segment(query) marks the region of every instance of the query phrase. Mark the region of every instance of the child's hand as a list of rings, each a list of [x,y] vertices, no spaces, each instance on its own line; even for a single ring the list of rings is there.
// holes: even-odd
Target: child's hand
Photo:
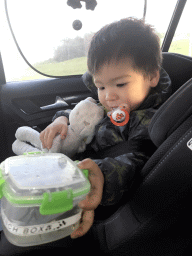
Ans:
[[[99,167],[95,162],[90,159],[86,159],[77,164],[80,169],[88,169],[89,171],[89,175],[88,177],[91,184],[91,189],[89,193],[85,199],[79,203],[79,207],[83,209],[84,210],[93,210],[97,208],[97,207],[100,203],[102,199],[103,190],[104,182],[104,177]]]
[[[83,210],[81,218],[81,221],[79,227],[71,234],[71,238],[74,239],[82,236],[86,234],[93,224],[94,220],[94,213],[93,209],[92,211],[85,211]]]
[[[86,234],[93,224],[94,218],[94,211],[100,203],[102,198],[104,181],[104,177],[100,169],[96,163],[90,159],[86,159],[84,160],[77,165],[81,169],[88,169],[89,171],[89,180],[91,184],[91,190],[89,194],[87,195],[86,199],[82,201],[79,203],[79,207],[83,209],[80,226],[71,234],[71,238],[75,238],[80,237]]]
[[[61,135],[61,139],[65,139],[66,135],[67,135],[68,125],[68,120],[66,117],[62,116],[57,118],[56,118],[53,123],[52,123],[43,130],[40,134],[40,139],[42,143],[42,146],[43,148],[47,148],[49,150],[52,146],[53,140],[57,134],[59,134]]]

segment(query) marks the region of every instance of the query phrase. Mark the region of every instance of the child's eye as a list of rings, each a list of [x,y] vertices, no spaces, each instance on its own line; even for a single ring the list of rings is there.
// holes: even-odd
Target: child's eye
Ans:
[[[105,89],[105,87],[99,87],[98,90],[100,90],[100,91]]]
[[[126,85],[128,83],[120,83],[122,84],[117,84],[117,87],[122,87]]]

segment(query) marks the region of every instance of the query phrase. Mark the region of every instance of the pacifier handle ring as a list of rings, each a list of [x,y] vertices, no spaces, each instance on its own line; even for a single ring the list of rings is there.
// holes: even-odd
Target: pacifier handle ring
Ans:
[[[126,109],[121,109],[125,114],[125,120],[123,122],[119,123],[115,121],[112,117],[112,116],[111,114],[110,119],[113,124],[117,126],[123,126],[128,123],[129,119],[129,115],[128,111],[124,110]]]

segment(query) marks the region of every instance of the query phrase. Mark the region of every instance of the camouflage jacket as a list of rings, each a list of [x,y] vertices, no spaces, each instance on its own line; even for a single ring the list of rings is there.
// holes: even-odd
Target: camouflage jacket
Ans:
[[[129,122],[125,126],[119,127],[112,124],[109,117],[105,116],[103,120],[96,126],[95,137],[87,148],[86,151],[81,154],[76,155],[76,159],[82,160],[84,158],[90,157],[97,163],[103,173],[105,182],[104,183],[103,195],[101,205],[113,205],[119,202],[125,192],[129,191],[132,182],[137,178],[139,173],[146,162],[155,150],[155,147],[150,139],[148,132],[148,126],[152,117],[159,107],[171,94],[171,82],[167,73],[162,68],[159,82],[157,86],[151,90],[149,95],[138,109],[130,113],[130,117]],[[83,78],[84,82],[89,89],[97,94],[96,88],[92,82],[89,75],[86,72]],[[127,143],[126,151],[125,152],[115,149],[115,146],[123,142]],[[54,118],[63,115],[67,115],[65,111],[59,111]],[[115,156],[109,152],[110,148],[116,150]]]

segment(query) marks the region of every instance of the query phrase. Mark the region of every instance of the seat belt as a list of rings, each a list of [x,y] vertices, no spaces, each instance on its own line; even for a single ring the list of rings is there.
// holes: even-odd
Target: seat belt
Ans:
[[[154,153],[157,148],[153,143],[151,140],[147,139],[146,140],[142,140],[140,144],[139,144],[137,140],[136,142],[130,141],[132,142],[125,141],[121,142],[116,145],[108,147],[107,148],[100,151],[95,152],[91,151],[88,150],[86,153],[86,157],[88,157],[94,159],[103,159],[107,157],[109,157],[114,158],[124,154],[136,152],[143,152],[145,155],[150,156]]]

